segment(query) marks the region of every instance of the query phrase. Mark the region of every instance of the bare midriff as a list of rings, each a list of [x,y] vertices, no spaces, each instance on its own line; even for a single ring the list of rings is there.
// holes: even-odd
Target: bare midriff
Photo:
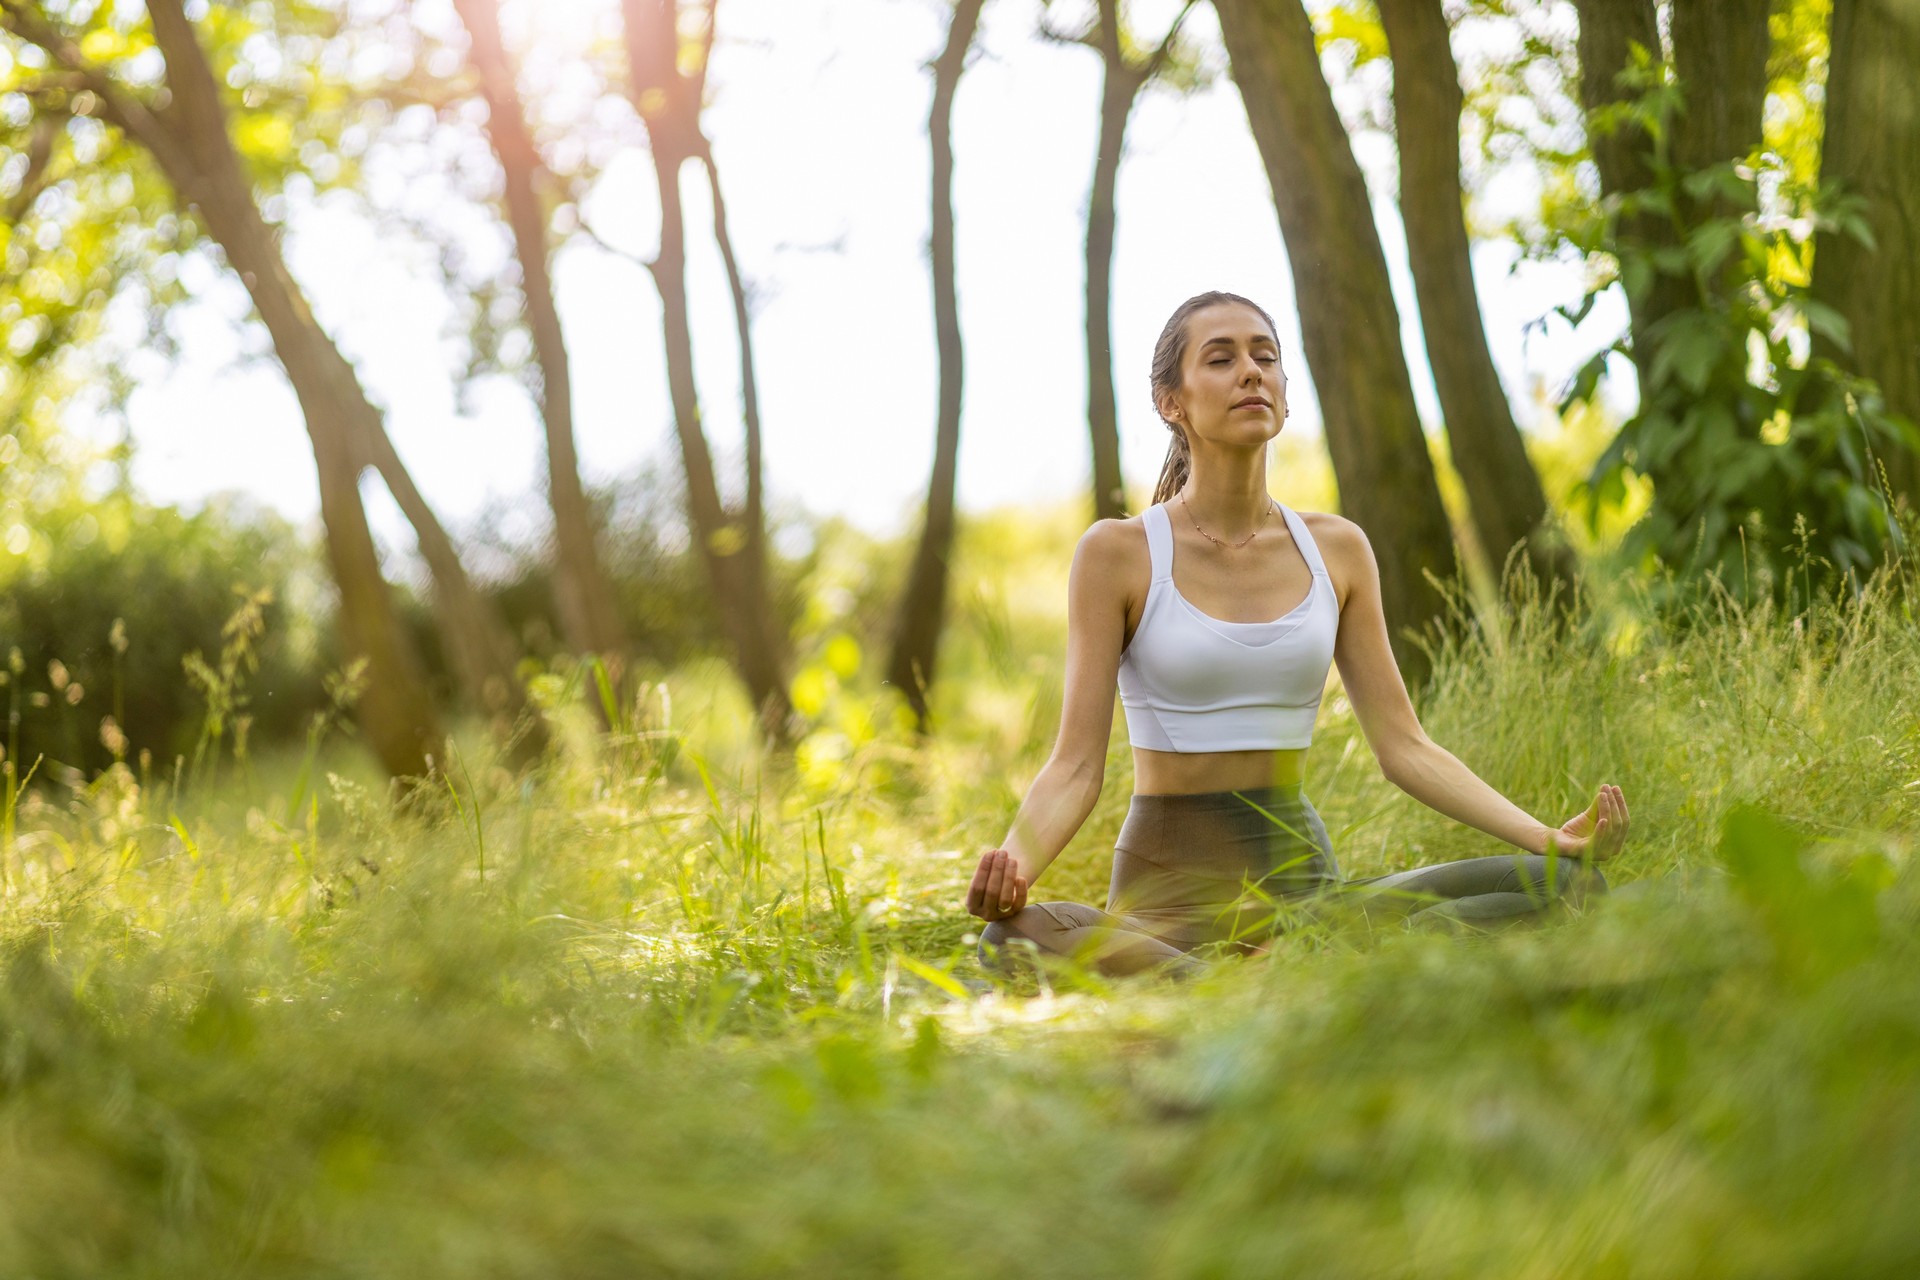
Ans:
[[[1182,795],[1298,785],[1303,777],[1307,748],[1247,750],[1212,752],[1166,752],[1137,747],[1133,749],[1135,795]]]

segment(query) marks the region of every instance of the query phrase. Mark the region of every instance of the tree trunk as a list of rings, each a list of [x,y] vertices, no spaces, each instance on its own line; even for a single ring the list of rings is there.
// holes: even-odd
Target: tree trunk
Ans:
[[[163,121],[160,160],[177,192],[200,213],[254,300],[302,407],[316,460],[329,559],[340,594],[340,618],[349,657],[365,661],[365,684],[355,710],[366,736],[390,774],[413,777],[427,772],[427,756],[442,740],[417,659],[399,624],[357,486],[365,455],[351,397],[343,396],[343,383],[353,383],[352,371],[313,318],[280,255],[272,233],[260,215],[230,139],[212,75],[179,0],[150,0],[148,7],[172,96]]]
[[[745,520],[723,506],[701,421],[695,376],[686,285],[686,232],[679,173],[685,162],[703,155],[707,145],[699,130],[698,114],[704,85],[704,53],[691,75],[679,70],[678,4],[673,0],[622,0],[631,99],[648,132],[661,207],[660,247],[650,269],[661,297],[670,399],[687,483],[690,528],[714,588],[715,605],[734,648],[736,667],[753,702],[766,738],[780,744],[789,738],[792,709],[782,674],[779,648],[774,642],[766,585],[750,553],[757,536],[742,527]]]
[[[1215,0],[1223,38],[1269,178],[1301,309],[1307,360],[1318,391],[1343,511],[1366,531],[1377,552],[1384,610],[1397,661],[1410,687],[1422,685],[1430,671],[1425,656],[1406,633],[1446,619],[1444,597],[1426,576],[1449,582],[1459,572],[1452,534],[1442,503],[1400,344],[1399,321],[1364,181],[1321,70],[1309,18],[1297,0]]]
[[[541,408],[546,438],[548,493],[554,521],[555,552],[554,597],[563,633],[574,652],[613,659],[626,650],[626,637],[597,546],[597,533],[580,475],[575,440],[569,361],[550,272],[546,217],[536,187],[543,166],[524,117],[512,59],[507,54],[499,27],[498,0],[456,0],[456,7],[470,35],[472,63],[478,71],[489,112],[488,126],[492,147],[503,169],[505,206],[521,271],[522,293],[541,381]]]
[[[414,529],[433,576],[433,595],[441,636],[455,675],[474,706],[485,711],[517,713],[524,707],[524,695],[513,675],[513,642],[497,615],[470,582],[452,542],[406,472],[354,370],[318,324],[285,267],[275,237],[258,214],[248,182],[226,132],[225,115],[206,59],[178,0],[162,0],[148,9],[170,74],[174,100],[166,115],[189,112],[192,125],[186,133],[186,163],[195,171],[187,180],[207,196],[196,200],[210,228],[249,291],[274,340],[276,351],[309,417],[317,411],[336,424],[362,461],[377,468]]]
[[[1088,375],[1088,421],[1091,439],[1095,520],[1125,516],[1125,500],[1117,423],[1117,401],[1112,372],[1111,331],[1112,268],[1116,235],[1116,188],[1128,121],[1145,76],[1125,62],[1119,39],[1117,4],[1112,0],[1103,0],[1101,7],[1101,51],[1104,65],[1099,138],[1088,210],[1086,237],[1086,299],[1085,332]]]
[[[903,598],[887,677],[909,701],[922,734],[930,730],[929,688],[933,680],[943,616],[955,522],[955,485],[962,399],[963,355],[957,301],[953,204],[953,157],[951,129],[954,98],[985,0],[956,0],[946,45],[934,65],[934,95],[930,114],[931,172],[931,261],[939,374],[935,455],[929,485],[924,525]]]
[[[1675,127],[1674,156],[1681,167],[1692,171],[1744,157],[1761,144],[1768,58],[1772,46],[1768,21],[1770,0],[1673,0],[1671,30],[1674,64],[1684,103],[1684,116]],[[1691,211],[1695,217],[1749,213],[1755,206],[1751,199],[1738,206],[1717,198]]]
[[[761,596],[770,597],[763,476],[763,440],[747,288],[735,254],[719,171],[710,142],[702,136],[700,156],[708,180],[714,235],[727,275],[735,320],[742,390],[746,483],[744,518],[746,526],[745,567],[749,581],[760,584]],[[769,601],[758,613],[763,633],[760,643],[768,653],[778,654],[784,643],[777,629],[777,619]]]
[[[1823,335],[1814,334],[1813,350],[1878,383],[1888,410],[1920,425],[1920,94],[1913,76],[1920,63],[1920,4],[1914,0],[1835,0],[1832,19],[1826,115],[1821,165],[1823,179],[1840,179],[1867,202],[1862,215],[1876,242],[1871,250],[1845,235],[1821,231],[1815,241],[1813,296],[1839,312],[1849,326],[1852,354],[1839,352]],[[1905,449],[1885,459],[1893,492],[1920,508],[1920,457]]]
[[[1615,77],[1632,63],[1631,46],[1642,45],[1657,59],[1661,52],[1653,0],[1575,0],[1578,19],[1577,55],[1580,67],[1579,97],[1588,116],[1632,97],[1634,91],[1616,86]],[[1652,140],[1638,126],[1625,126],[1603,133],[1591,130],[1589,139],[1604,195],[1611,196],[1646,189],[1653,184]],[[1689,304],[1688,290],[1673,276],[1656,275],[1638,298],[1628,293],[1630,349],[1643,399],[1651,394],[1653,344],[1647,333],[1657,319]],[[1643,211],[1621,220],[1617,233],[1623,246],[1649,253],[1677,242],[1671,217]]]
[[[1513,548],[1525,541],[1528,561],[1543,584],[1572,585],[1572,558],[1548,518],[1548,505],[1539,477],[1528,456],[1489,349],[1472,272],[1460,174],[1459,120],[1464,101],[1441,0],[1378,0],[1392,61],[1394,113],[1400,163],[1400,200],[1424,336],[1454,462],[1466,492],[1476,537],[1497,580]]]
[[[1672,123],[1670,161],[1682,169],[1696,171],[1744,156],[1760,143],[1769,43],[1766,0],[1675,0],[1672,19],[1673,65],[1681,89],[1682,113]],[[1638,43],[1660,56],[1654,0],[1577,0],[1581,103],[1589,114],[1630,97],[1629,91],[1615,87],[1614,76],[1631,62],[1630,45]],[[1659,272],[1629,302],[1631,348],[1643,400],[1651,394],[1655,327],[1677,311],[1704,304],[1696,283],[1685,275]],[[1643,129],[1624,128],[1590,139],[1604,195],[1639,191],[1653,185],[1654,143]],[[1621,220],[1617,235],[1628,252],[1652,253],[1681,244],[1685,229],[1705,218],[1746,212],[1718,196],[1667,212],[1647,210]]]

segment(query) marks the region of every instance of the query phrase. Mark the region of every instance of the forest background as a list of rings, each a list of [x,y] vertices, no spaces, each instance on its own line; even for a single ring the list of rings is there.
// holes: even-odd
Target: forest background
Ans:
[[[35,1274],[184,1269],[573,1270],[1020,1272],[1059,1215],[1100,1214],[1113,1270],[1208,1274],[1278,1257],[1326,1274],[1898,1268],[1920,1245],[1894,1206],[1920,1148],[1910,846],[1920,769],[1911,552],[1920,463],[1920,4],[1915,0],[791,3],[0,3],[0,639],[5,699],[0,1154],[0,1254]],[[997,996],[968,984],[967,858],[998,839],[1057,722],[1066,561],[1088,520],[1139,510],[1166,440],[1139,391],[1158,313],[1207,286],[1247,291],[1273,308],[1302,405],[1271,460],[1282,500],[1356,519],[1376,545],[1396,655],[1430,732],[1535,813],[1578,809],[1601,780],[1627,784],[1642,837],[1590,929],[1471,940],[1302,933],[1181,1001],[1067,969]],[[1483,839],[1411,807],[1378,778],[1335,680],[1308,772],[1351,875],[1485,851]],[[1101,802],[1046,895],[1094,900],[1128,786],[1118,738]],[[942,1206],[966,1178],[1014,1225],[983,1243]],[[1007,1140],[1051,1180],[1021,1191],[999,1178]],[[862,165],[907,137],[917,168]],[[1046,300],[1072,248],[1074,308]],[[1325,1210],[1308,1225],[1259,1211],[1305,1201]]]

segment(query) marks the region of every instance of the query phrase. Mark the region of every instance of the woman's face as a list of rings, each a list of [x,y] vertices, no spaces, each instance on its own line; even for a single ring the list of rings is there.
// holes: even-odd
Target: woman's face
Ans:
[[[1281,367],[1277,341],[1258,311],[1240,304],[1222,304],[1198,311],[1188,319],[1188,346],[1182,360],[1182,384],[1171,396],[1174,422],[1187,430],[1189,437],[1229,446],[1255,446],[1278,435],[1286,410],[1286,377]]]

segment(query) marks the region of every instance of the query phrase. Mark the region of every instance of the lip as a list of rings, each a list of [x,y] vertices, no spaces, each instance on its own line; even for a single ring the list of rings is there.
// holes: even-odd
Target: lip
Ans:
[[[1256,406],[1271,409],[1272,404],[1263,398],[1255,396],[1244,399],[1231,407],[1236,409]]]

